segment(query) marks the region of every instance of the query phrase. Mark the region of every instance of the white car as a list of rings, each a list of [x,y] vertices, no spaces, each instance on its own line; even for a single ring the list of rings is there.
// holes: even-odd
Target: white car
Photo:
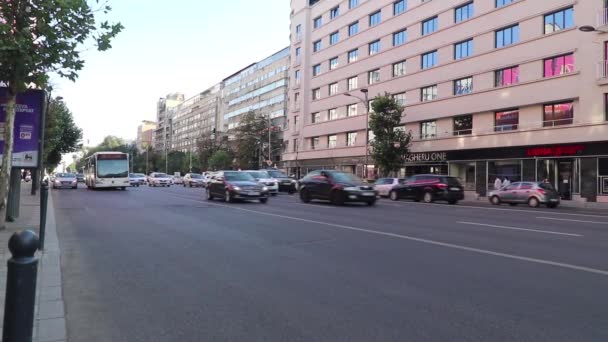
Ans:
[[[263,170],[249,170],[247,171],[243,171],[249,174],[258,182],[268,188],[268,192],[273,196],[277,195],[279,192],[279,181],[276,179],[271,177],[267,171]]]
[[[402,184],[406,181],[406,179],[400,178],[380,178],[374,183],[374,187],[377,191],[379,195],[380,196],[384,197],[388,197],[391,190],[395,185]]]
[[[52,186],[54,189],[61,188],[68,188],[77,189],[78,185],[77,184],[77,179],[76,174],[68,173],[57,173],[53,179],[52,182]]]
[[[170,187],[172,183],[170,176],[164,173],[152,172],[148,177],[148,186],[155,187],[160,186],[165,187]]]

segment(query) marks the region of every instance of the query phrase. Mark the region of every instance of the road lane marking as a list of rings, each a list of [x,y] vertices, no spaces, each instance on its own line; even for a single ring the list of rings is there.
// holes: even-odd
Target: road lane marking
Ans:
[[[208,203],[210,205],[247,212],[259,215],[268,216],[309,223],[316,224],[352,231],[400,239],[405,240],[418,242],[426,244],[487,255],[545,265],[547,265],[605,276],[608,276],[608,271],[589,267],[528,257],[482,249],[427,239],[393,233],[374,230],[313,220],[272,213],[259,211],[207,201],[195,200],[177,196],[173,196],[185,200]]]
[[[589,221],[585,220],[565,219],[560,218],[542,217],[535,217],[538,219],[553,220],[562,221],[573,222],[584,223],[599,224],[608,225],[608,221],[601,222],[599,221]]]
[[[514,227],[487,224],[471,222],[456,222],[460,224],[479,226],[489,227],[501,229],[518,230],[522,231],[526,231],[542,233],[568,236],[581,237],[584,235],[576,234],[559,232],[542,230]]]
[[[404,201],[402,202],[398,202],[396,203],[411,204],[425,206],[439,206],[447,208],[468,209],[480,209],[500,211],[519,212],[554,215],[576,216],[589,217],[604,218],[608,220],[608,215],[576,214],[578,213],[565,213],[552,211],[540,210],[509,209],[509,208],[484,207],[480,206],[460,205],[452,205],[432,203],[408,202]],[[383,203],[388,200],[382,200]],[[401,206],[405,208],[405,205]]]

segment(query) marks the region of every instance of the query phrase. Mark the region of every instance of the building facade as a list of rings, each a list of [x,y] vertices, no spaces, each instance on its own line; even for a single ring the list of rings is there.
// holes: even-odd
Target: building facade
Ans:
[[[161,152],[165,153],[170,150],[171,142],[171,134],[172,118],[176,108],[185,101],[185,96],[180,93],[168,94],[165,98],[160,98],[157,104],[157,127],[155,131],[154,142],[154,150],[159,153]]]
[[[153,121],[143,120],[141,124],[138,126],[137,131],[136,145],[139,151],[143,151],[150,147],[152,147],[155,134],[156,126],[156,122]]]
[[[287,94],[289,83],[289,69],[290,49],[286,48],[260,61],[250,65],[225,79],[222,82],[221,118],[220,131],[229,132],[239,126],[240,118],[250,111],[263,116],[270,115],[273,127],[278,127],[282,130],[286,125],[287,103]],[[279,160],[282,151],[279,146],[273,151],[274,161]]]
[[[497,178],[515,181],[550,181],[565,199],[608,202],[608,116],[607,112],[608,74],[607,70],[608,40],[605,1],[449,0],[436,1],[412,0],[292,0],[289,126],[284,138],[291,145],[283,156],[290,173],[301,174],[317,168],[336,168],[364,174],[367,114],[363,91],[367,89],[370,99],[379,94],[389,93],[404,106],[403,127],[413,135],[410,155],[401,172],[404,176],[418,173],[442,173],[460,177],[470,193],[485,197]],[[371,159],[367,166],[367,175],[374,177],[375,168]],[[596,32],[583,32],[578,28],[589,24]]]
[[[197,148],[197,143],[202,137],[211,135],[213,131],[217,126],[218,109],[220,90],[220,85],[218,84],[185,101],[174,109],[171,125],[171,151],[194,152]]]

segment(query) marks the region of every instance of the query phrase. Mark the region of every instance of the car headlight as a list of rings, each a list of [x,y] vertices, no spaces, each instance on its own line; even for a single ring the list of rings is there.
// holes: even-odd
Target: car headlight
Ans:
[[[242,190],[241,189],[240,187],[236,186],[235,187],[234,185],[233,190],[238,191]]]
[[[345,187],[344,190],[347,191],[357,191],[360,190],[356,187]]]
[[[292,182],[294,184],[298,182],[295,180],[291,180],[291,184]]]
[[[262,187],[262,191],[268,191],[268,187],[267,186],[263,186],[265,187]]]

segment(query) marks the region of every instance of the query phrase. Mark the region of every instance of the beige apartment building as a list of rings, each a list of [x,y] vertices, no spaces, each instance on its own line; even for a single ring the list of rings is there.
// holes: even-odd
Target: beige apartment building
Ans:
[[[186,100],[175,108],[171,120],[171,146],[170,151],[181,151],[186,153],[196,151],[198,141],[205,136],[210,136],[217,124],[220,89],[220,84],[216,84],[208,89],[193,97]]]
[[[498,178],[514,181],[550,181],[565,199],[608,202],[608,122],[607,105],[608,79],[607,64],[608,18],[604,0],[316,0],[292,0],[289,126],[284,138],[290,145],[283,158],[290,173],[302,175],[311,170],[322,168],[342,169],[364,175],[366,140],[366,109],[363,90],[367,90],[370,98],[387,92],[404,105],[403,127],[413,135],[410,155],[401,172],[403,176],[424,173],[441,173],[460,177],[470,195],[485,196]],[[367,166],[369,178],[374,178],[376,170],[370,158]]]
[[[159,153],[161,152],[166,153],[170,150],[171,144],[171,133],[172,119],[176,108],[186,100],[184,94],[178,93],[172,93],[158,100],[157,105],[157,126],[154,139],[154,150]]]
[[[153,121],[143,120],[141,124],[138,126],[137,131],[136,145],[139,151],[143,151],[150,147],[152,147],[156,128],[156,122]]]

